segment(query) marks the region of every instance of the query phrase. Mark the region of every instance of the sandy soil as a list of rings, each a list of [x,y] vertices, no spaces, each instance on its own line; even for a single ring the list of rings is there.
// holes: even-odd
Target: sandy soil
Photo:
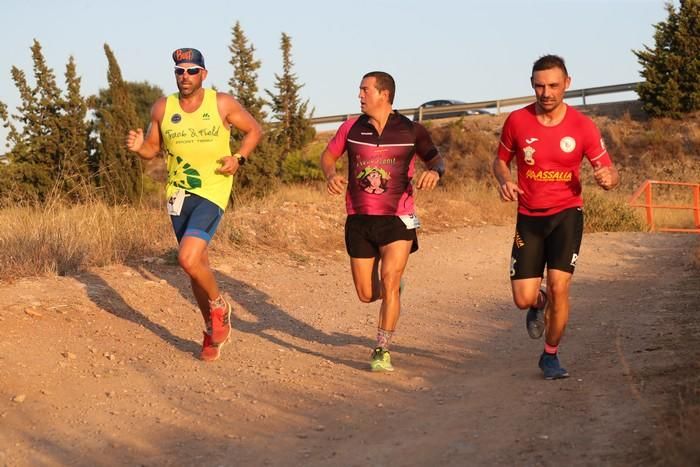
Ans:
[[[678,386],[700,370],[700,331],[697,316],[700,300],[700,273],[692,263],[698,244],[697,235],[625,234],[586,234],[572,290],[572,316],[559,354],[572,376],[567,380],[544,381],[536,364],[543,344],[526,336],[523,314],[512,307],[507,272],[512,227],[481,227],[421,236],[421,249],[409,262],[403,310],[392,353],[397,372],[377,375],[367,371],[378,307],[357,302],[342,245],[333,245],[329,256],[239,254],[213,257],[220,283],[235,303],[234,340],[213,365],[198,361],[202,325],[186,279],[176,266],[152,261],[91,271],[77,277],[27,279],[0,285],[0,465],[469,465],[639,465],[658,461],[657,440],[677,396]]]

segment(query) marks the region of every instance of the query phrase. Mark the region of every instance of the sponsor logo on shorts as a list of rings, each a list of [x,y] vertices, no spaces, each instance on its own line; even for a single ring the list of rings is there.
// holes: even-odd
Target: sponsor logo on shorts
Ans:
[[[572,258],[570,264],[570,265],[575,267],[578,258],[578,254],[577,253],[573,253]]]
[[[514,245],[518,248],[525,246],[525,242],[524,242],[519,234],[520,233],[516,231],[514,238]]]
[[[575,148],[576,146],[576,142],[573,137],[568,136],[564,136],[560,141],[560,147],[563,152],[568,153],[572,152]]]
[[[180,114],[176,113],[171,116],[171,122],[177,124],[175,123],[179,123],[182,119],[182,117]]]
[[[535,163],[534,157],[533,157],[536,150],[530,146],[526,146],[528,147],[523,148],[524,158],[525,163],[529,165],[534,165]]]
[[[510,275],[511,277],[515,275],[516,273],[515,269],[515,265],[517,261],[514,257],[511,258]]]
[[[531,179],[535,181],[542,182],[567,182],[571,181],[573,176],[572,171],[543,171],[541,170],[537,171],[530,169],[526,172],[526,178]]]

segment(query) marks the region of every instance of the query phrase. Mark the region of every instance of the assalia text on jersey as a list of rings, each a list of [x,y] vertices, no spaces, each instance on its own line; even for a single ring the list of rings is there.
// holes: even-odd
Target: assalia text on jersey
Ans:
[[[554,126],[546,126],[537,119],[535,103],[510,113],[503,127],[497,156],[509,165],[514,158],[517,166],[518,186],[525,192],[518,196],[518,211],[523,214],[538,216],[551,215],[573,207],[580,207],[584,204],[581,194],[580,169],[583,158],[587,158],[593,167],[604,166],[611,166],[612,162],[599,131],[594,122],[571,106],[567,106],[565,117],[560,123]]]

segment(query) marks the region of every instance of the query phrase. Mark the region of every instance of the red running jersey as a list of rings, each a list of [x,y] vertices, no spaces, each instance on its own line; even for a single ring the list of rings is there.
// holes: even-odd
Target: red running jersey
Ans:
[[[411,182],[415,170],[414,163],[416,155],[426,162],[439,155],[426,129],[421,125],[394,111],[390,116],[381,135],[369,121],[369,116],[363,115],[349,120],[343,123],[327,146],[328,151],[337,159],[347,150],[349,160],[348,167],[348,188],[346,192],[346,205],[348,214],[388,215],[406,215],[414,213],[413,188]]]
[[[607,152],[599,131],[593,121],[569,105],[564,118],[557,126],[545,126],[536,119],[535,103],[510,113],[504,124],[497,156],[508,164],[515,158],[517,167],[518,186],[525,192],[518,197],[518,213],[535,216],[545,216],[554,214],[569,208],[583,206],[583,200],[581,195],[580,168],[583,158],[587,158],[593,167],[613,165],[611,159]]]

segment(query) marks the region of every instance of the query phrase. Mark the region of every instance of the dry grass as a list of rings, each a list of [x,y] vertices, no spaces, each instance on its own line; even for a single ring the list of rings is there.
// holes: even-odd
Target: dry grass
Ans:
[[[93,202],[85,205],[69,206],[52,202],[44,207],[19,207],[0,210],[0,222],[4,227],[0,232],[0,277],[5,279],[46,274],[65,275],[75,273],[90,267],[123,262],[131,258],[157,255],[164,252],[163,237],[170,228],[168,220],[156,209],[143,209],[128,207],[111,207],[99,202]]]
[[[111,206],[96,201],[87,204],[73,206],[55,202],[44,208],[20,207],[0,210],[0,221],[5,227],[0,233],[0,276],[5,279],[46,274],[68,275],[96,266],[137,261],[153,257],[165,257],[172,260],[176,246],[169,220],[163,207],[141,207]],[[343,196],[329,196],[321,184],[286,186],[264,198],[239,199],[225,215],[212,244],[212,249],[225,253],[240,247],[286,253],[292,261],[307,262],[313,256],[333,256],[344,252],[343,227],[345,219],[345,201]],[[441,187],[431,192],[418,191],[416,195],[417,211],[423,225],[423,233],[438,232],[466,226],[513,224],[515,216],[515,203],[501,203],[494,188],[487,184],[472,182]],[[623,204],[606,195],[592,198],[587,216],[587,230],[640,230],[640,225]]]

